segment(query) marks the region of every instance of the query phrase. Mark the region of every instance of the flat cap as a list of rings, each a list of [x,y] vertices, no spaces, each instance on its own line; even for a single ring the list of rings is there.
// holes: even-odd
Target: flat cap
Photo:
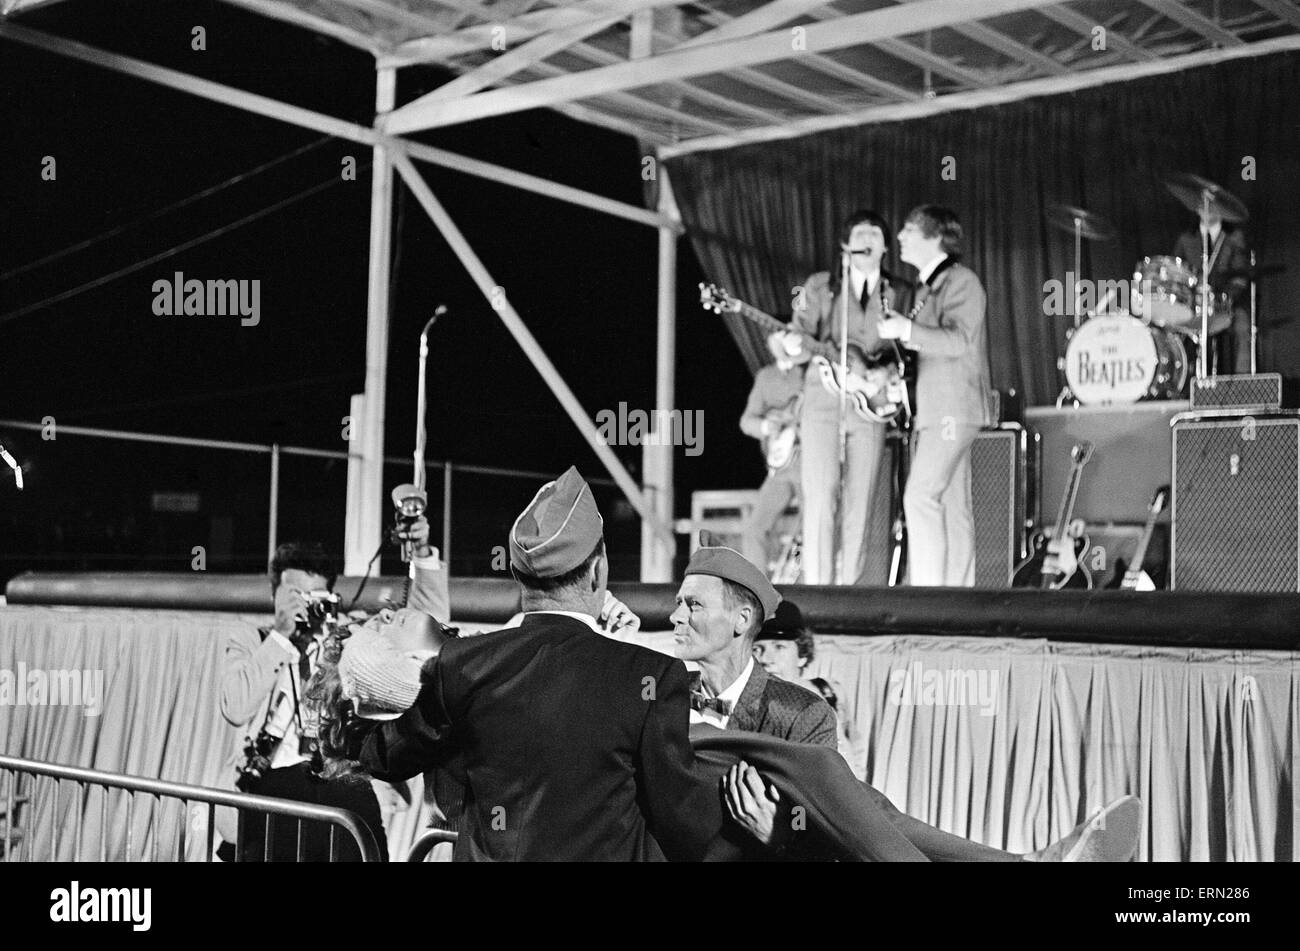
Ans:
[[[764,610],[764,619],[772,618],[782,597],[762,571],[733,548],[717,545],[715,537],[707,531],[700,531],[701,546],[691,557],[685,571],[686,575],[695,574],[715,576],[741,585],[755,595]]]
[[[509,543],[512,566],[521,572],[539,578],[557,577],[577,567],[592,553],[603,534],[603,521],[590,488],[575,467],[571,467],[557,479],[544,485],[516,520],[510,534]]]

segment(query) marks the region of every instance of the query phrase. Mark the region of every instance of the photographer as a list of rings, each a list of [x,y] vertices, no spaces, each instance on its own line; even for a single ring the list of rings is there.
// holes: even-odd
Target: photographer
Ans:
[[[222,716],[239,730],[240,741],[227,764],[227,780],[243,792],[343,808],[355,813],[371,828],[383,856],[387,851],[379,804],[370,782],[354,779],[326,780],[320,777],[316,709],[305,701],[304,689],[318,665],[323,641],[338,607],[332,592],[337,572],[321,545],[281,544],[270,566],[275,621],[269,628],[246,629],[231,637],[227,645],[220,699]],[[447,583],[435,550],[428,545],[428,522],[421,516],[400,538],[413,549],[411,605],[446,618]],[[236,852],[237,818],[234,810],[218,810],[217,829],[224,842],[217,855],[224,860],[261,861],[264,855],[265,819],[261,813],[248,812],[241,847]],[[297,821],[284,818],[272,821],[272,859],[293,862],[297,852]],[[328,829],[322,824],[303,822],[303,860],[328,861]],[[342,860],[360,859],[355,845],[345,836],[338,838]]]

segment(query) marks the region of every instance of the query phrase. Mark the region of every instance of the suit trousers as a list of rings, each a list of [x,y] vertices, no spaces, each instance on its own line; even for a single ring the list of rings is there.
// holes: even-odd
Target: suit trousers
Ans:
[[[1250,374],[1250,354],[1251,350],[1249,313],[1239,310],[1234,313],[1231,327],[1212,338],[1211,351],[1212,372],[1218,375],[1233,373],[1238,374]]]
[[[801,453],[796,452],[788,464],[782,469],[769,473],[759,490],[758,497],[745,524],[742,535],[742,552],[748,560],[765,572],[773,557],[774,530],[792,500],[799,496],[801,475]]]
[[[840,477],[839,454],[839,398],[819,385],[806,387],[801,417],[803,533],[802,580],[805,584],[853,584],[859,581],[865,560],[864,553],[884,540],[871,537],[871,508],[876,499],[885,450],[886,425],[862,420],[847,406],[846,469],[841,513],[842,563],[837,576],[834,545],[834,515]]]
[[[917,430],[913,435],[914,451],[904,497],[908,537],[908,581],[911,586],[973,587],[975,535],[972,507],[970,451],[980,426],[958,424]]]

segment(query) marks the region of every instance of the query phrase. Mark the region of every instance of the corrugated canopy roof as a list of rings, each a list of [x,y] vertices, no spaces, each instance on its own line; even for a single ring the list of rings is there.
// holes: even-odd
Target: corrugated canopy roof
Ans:
[[[277,0],[224,0],[232,4],[319,32],[373,53],[381,67],[433,63],[459,72],[457,80],[393,111],[385,128],[399,134],[542,106],[636,136],[668,154],[792,135],[823,128],[912,117],[947,108],[977,106],[1169,71],[1232,57],[1300,48],[1300,7],[1292,0],[793,0],[716,0],[682,4],[665,0]],[[0,0],[6,17],[55,0]]]

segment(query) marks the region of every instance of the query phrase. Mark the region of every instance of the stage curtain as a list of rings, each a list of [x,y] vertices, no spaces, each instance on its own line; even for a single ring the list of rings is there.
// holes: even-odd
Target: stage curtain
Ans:
[[[1082,276],[1094,280],[1128,280],[1141,257],[1171,253],[1176,236],[1196,220],[1165,191],[1159,179],[1169,172],[1193,172],[1217,181],[1245,201],[1253,215],[1245,230],[1262,263],[1300,260],[1300,115],[1293,100],[1300,85],[1300,53],[1284,53],[1000,106],[945,113],[922,119],[857,127],[668,159],[667,167],[689,236],[706,275],[762,309],[786,317],[798,284],[836,261],[838,222],[855,208],[875,208],[897,231],[910,208],[928,201],[955,208],[967,233],[967,261],[986,284],[993,385],[1020,391],[1028,405],[1051,403],[1064,382],[1056,367],[1072,317],[1044,315],[1044,283],[1073,271],[1073,238],[1046,226],[1044,209],[1056,201],[1104,214],[1119,230],[1112,242],[1084,242]],[[1300,376],[1300,330],[1297,326],[1300,268],[1261,283],[1261,368]],[[727,318],[752,370],[769,359],[757,332],[740,317]]]
[[[1044,641],[947,637],[862,637],[820,636],[811,672],[833,681],[866,777],[902,809],[951,832],[1017,852],[1042,847],[1111,799],[1130,792],[1143,798],[1146,822],[1139,860],[1294,860],[1299,819],[1296,768],[1300,758],[1300,667],[1294,652],[1246,652],[1067,644]],[[88,608],[0,607],[0,669],[102,669],[106,688],[102,713],[87,718],[78,707],[0,706],[0,750],[9,755],[208,786],[224,785],[223,768],[236,732],[218,714],[218,685],[225,640],[234,626],[266,619],[214,613]],[[66,783],[55,815],[47,783],[23,817],[39,858],[51,856],[50,819],[57,818],[60,859],[71,859],[75,841],[72,786]],[[155,809],[143,796],[134,813],[132,857],[177,854],[180,806]],[[411,787],[412,808],[385,816],[392,858],[401,858],[431,813],[418,781]],[[987,689],[971,703],[935,703],[963,697],[926,695],[925,683],[950,670]],[[124,855],[128,815],[125,798],[112,794],[107,825],[109,858]],[[83,857],[99,856],[100,797],[92,793],[81,819]],[[671,653],[671,633],[650,631],[626,639]],[[191,815],[187,838],[189,858],[200,858],[204,827]],[[903,694],[899,678],[911,678],[913,691]]]
[[[868,782],[886,794],[902,810],[950,832],[1017,853],[1044,847],[1113,799],[1129,793],[1142,798],[1145,819],[1138,861],[1295,861],[1300,819],[1295,767],[1300,763],[1300,655],[1295,653],[1084,645],[1032,640],[943,637],[881,637],[819,636],[810,674],[833,681]]]

